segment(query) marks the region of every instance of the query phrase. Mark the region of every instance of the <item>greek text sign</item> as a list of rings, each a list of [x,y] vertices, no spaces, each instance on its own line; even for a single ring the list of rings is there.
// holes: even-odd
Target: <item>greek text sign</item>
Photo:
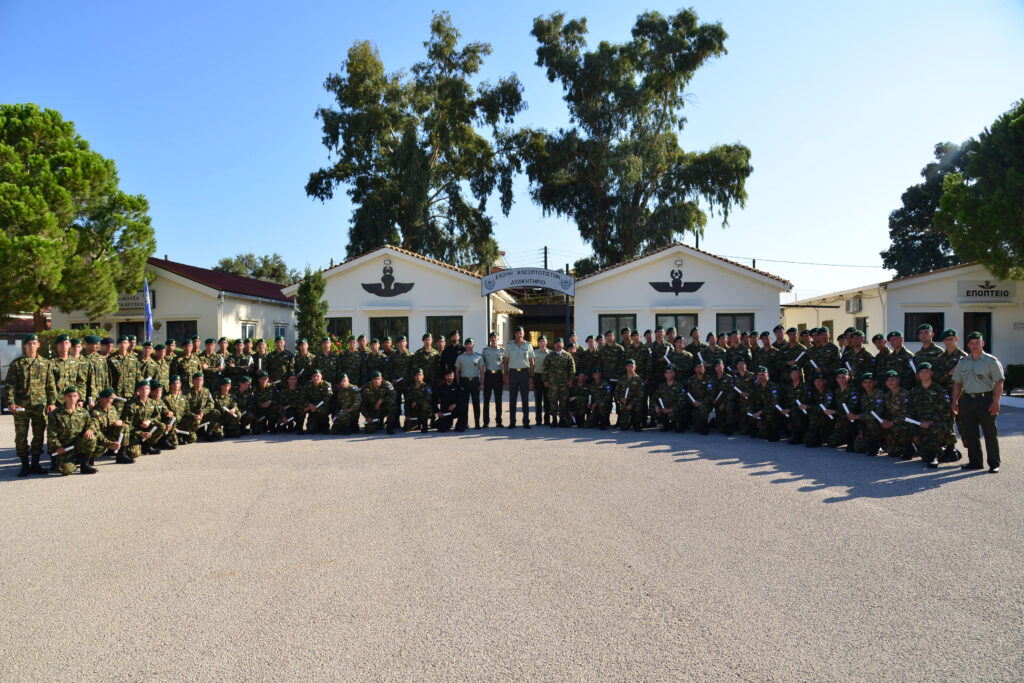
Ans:
[[[1016,282],[1012,281],[968,280],[957,280],[957,296],[962,303],[985,302],[991,301],[998,302],[1011,302],[1015,300],[1016,292]]]
[[[557,271],[540,268],[513,268],[482,276],[481,289],[482,297],[497,291],[511,288],[530,287],[546,288],[561,292],[570,296],[575,296],[575,279],[570,275]]]
[[[132,294],[120,294],[118,300],[118,308],[123,310],[126,309],[145,309],[145,294],[143,290]],[[156,309],[156,293],[151,287],[150,292],[151,308]]]

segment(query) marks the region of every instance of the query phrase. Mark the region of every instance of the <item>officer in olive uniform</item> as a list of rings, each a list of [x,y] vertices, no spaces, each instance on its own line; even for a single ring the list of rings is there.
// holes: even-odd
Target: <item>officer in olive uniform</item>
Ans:
[[[483,427],[488,427],[490,423],[490,402],[493,394],[495,405],[495,424],[499,427],[503,426],[503,381],[504,349],[498,345],[498,334],[493,331],[488,334],[488,346],[484,348],[482,352],[484,377],[483,398]]]

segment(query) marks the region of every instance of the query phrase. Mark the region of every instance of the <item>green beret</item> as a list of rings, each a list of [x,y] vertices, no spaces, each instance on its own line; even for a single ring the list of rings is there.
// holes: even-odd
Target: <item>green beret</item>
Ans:
[[[808,335],[809,335],[813,332],[809,329],[805,329],[799,332],[799,335],[801,336]]]
[[[759,365],[756,371],[759,373],[763,372],[767,373],[768,371],[767,367],[763,365]]]
[[[119,344],[123,342],[128,342],[129,340],[127,336],[123,335],[122,335],[117,338],[116,342]]]
[[[113,388],[107,387],[99,391],[98,398],[106,398],[114,396],[114,392]]]
[[[754,331],[749,331],[751,332],[745,331],[741,331],[740,336],[743,337],[747,337],[752,335],[756,336],[757,333]]]
[[[830,329],[826,326],[822,326],[818,328],[818,333],[821,334],[825,334],[830,333]]]
[[[204,376],[202,371],[198,371],[194,373],[193,373],[191,377],[192,379],[205,377]]]
[[[143,379],[141,380],[136,381],[135,385],[135,389],[137,389],[142,387],[146,387],[150,386],[149,381],[150,380]]]
[[[666,332],[675,332],[676,330],[677,329],[673,326],[669,326],[666,330]]]
[[[739,330],[737,329],[733,329],[728,332],[729,337],[730,336],[734,334],[739,334]]]
[[[371,338],[370,343],[373,344],[379,344],[380,342],[378,338],[374,337],[375,338]]]
[[[578,346],[573,342],[569,342],[566,346],[565,348],[568,349],[574,349]]]
[[[587,342],[594,340],[594,336],[592,335],[588,335],[585,340]]]
[[[314,368],[311,372],[311,376],[314,375],[320,374],[321,375],[323,374],[321,370],[318,368]]]
[[[795,327],[789,327],[786,331],[787,335],[789,333],[797,333],[798,331],[799,330]]]
[[[888,333],[886,338],[888,339],[896,337],[897,338],[903,338],[903,335],[901,331],[897,330],[893,330]]]
[[[275,340],[275,344],[278,341],[285,341],[285,338],[282,336],[276,336],[274,342]]]
[[[759,337],[762,338],[770,338],[771,334],[767,331],[764,331],[760,333]]]
[[[137,336],[133,334],[129,334],[128,337],[128,341],[137,341]]]
[[[67,334],[60,334],[54,339],[55,343],[59,343],[67,341],[70,341],[70,336]]]
[[[154,349],[155,350],[165,350],[166,348],[164,344],[157,344],[153,347]]]
[[[169,382],[179,382],[181,381],[181,377],[177,374],[174,374],[169,376]]]
[[[382,341],[392,341],[391,337],[389,335],[385,335],[382,339]]]
[[[853,336],[859,336],[863,337],[864,336],[864,332],[862,330],[854,328],[849,334]]]
[[[596,375],[600,375],[601,373],[602,372],[600,367],[595,367],[595,368],[591,374]]]
[[[250,377],[246,375],[243,375],[238,378],[239,383],[251,383],[251,377]]]
[[[499,336],[498,335],[495,331],[491,331],[488,335],[488,338],[496,338]]]
[[[948,328],[943,330],[940,336],[940,339],[943,340],[950,337],[958,336],[957,330],[953,328]]]
[[[614,331],[612,329],[608,329],[604,331],[604,336],[610,335],[614,335]]]
[[[396,340],[396,343],[401,343],[399,342],[407,341],[407,339],[406,335],[399,335]]]
[[[885,337],[880,333],[876,333],[872,338],[872,342],[879,341],[884,341]]]
[[[561,337],[556,337],[553,343],[555,343],[556,344],[561,342],[564,343],[564,339]]]
[[[973,331],[967,335],[966,341],[971,341],[977,339],[985,339],[980,331]]]
[[[264,371],[259,371],[255,376],[259,379],[266,378],[270,377],[267,371],[263,370]]]
[[[169,345],[176,344],[176,343],[175,339],[171,338],[169,338],[166,340],[166,344]]]
[[[343,379],[348,379],[348,377],[347,373],[341,373],[339,376],[339,381],[341,381]]]
[[[228,341],[228,339],[227,338],[222,336],[222,337],[217,340],[218,345],[219,343]]]
[[[670,364],[666,366],[665,371],[666,372],[670,371],[675,372],[676,370],[675,366],[671,364]]]
[[[655,332],[660,331],[664,331],[664,327],[661,325],[657,325],[655,329]]]
[[[70,341],[71,341],[72,346],[78,346],[82,345],[82,343],[81,339],[74,337],[72,337]]]
[[[370,374],[370,378],[373,379],[382,377],[382,375],[380,371],[374,371]]]
[[[70,385],[64,389],[63,394],[63,395],[67,395],[71,393],[78,393],[77,389],[74,385]]]
[[[220,380],[220,385],[230,385],[232,384],[232,380],[228,377],[225,377]]]
[[[232,344],[235,345],[241,345],[245,342],[240,338],[238,338],[233,340]]]
[[[258,338],[252,341],[254,341],[254,344],[265,343],[265,340],[262,338]]]
[[[745,366],[747,363],[747,361],[745,357],[741,356],[736,359],[735,364],[737,365],[742,362]]]
[[[797,372],[801,372],[802,374],[802,368],[798,365],[794,365],[790,367],[790,371],[791,373],[795,371]]]
[[[326,343],[331,343],[331,339],[326,337],[321,340],[321,344]],[[350,336],[349,339],[350,340],[354,339]]]
[[[366,338],[365,334],[360,334],[357,339],[357,341],[361,340],[365,340]]]
[[[898,372],[894,370],[889,370],[882,374],[886,379],[891,378],[898,378],[899,376]]]
[[[773,329],[772,331],[780,331],[780,330],[784,331],[785,329],[783,325],[781,324],[777,324]]]
[[[308,344],[308,342],[307,338],[300,338],[297,343],[300,344]]]
[[[916,331],[919,332],[923,330],[926,330],[933,331],[933,327],[929,324],[925,323],[918,326]]]
[[[296,379],[298,378],[298,374],[294,371],[290,371],[286,373],[285,378],[289,380],[292,379]]]
[[[213,338],[207,338],[204,340],[204,344],[215,344],[217,343],[215,339]]]
[[[162,383],[158,380],[156,379],[152,379],[154,380],[150,380],[150,385],[151,389],[162,389],[163,387]]]
[[[930,362],[925,361],[921,363],[917,366],[917,370],[920,371],[926,369],[931,370],[932,366]]]
[[[547,341],[547,339],[546,335],[542,334],[541,334],[538,339],[538,341],[542,341],[541,340]]]
[[[619,330],[620,335],[623,334],[627,334],[631,332],[630,328],[628,327],[624,327]]]
[[[840,368],[836,370],[834,374],[837,376],[842,375],[848,375],[849,373],[847,369],[845,368]]]
[[[723,359],[719,358],[715,358],[714,360],[713,358],[712,366],[724,365],[724,363]]]
[[[861,381],[870,380],[874,380],[874,374],[871,372],[866,372],[861,375],[860,379]]]
[[[195,341],[198,341],[200,338],[198,334],[193,334],[190,338]]]
[[[638,329],[634,329],[630,334],[630,336],[634,336],[638,337],[640,336],[640,332]]]
[[[467,337],[465,340],[464,344],[466,345],[470,345],[475,343],[473,337]]]
[[[86,335],[84,338],[85,343],[90,344],[99,344],[101,340],[100,336],[94,335]]]
[[[636,364],[636,360],[632,358],[628,359],[625,364],[627,366],[633,365],[634,367]]]
[[[817,372],[812,375],[812,381],[815,381],[819,379],[824,380],[826,379],[824,374],[820,372]]]
[[[691,337],[694,333],[699,333],[699,328],[697,327],[692,327],[689,333]]]
[[[149,340],[145,340],[141,345],[143,347],[153,347],[153,342]]]

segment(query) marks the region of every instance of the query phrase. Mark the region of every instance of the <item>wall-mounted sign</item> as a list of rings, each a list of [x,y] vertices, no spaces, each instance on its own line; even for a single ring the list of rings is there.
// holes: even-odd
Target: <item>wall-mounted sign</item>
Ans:
[[[121,294],[118,298],[118,308],[122,310],[141,309],[145,309],[145,291],[141,291],[131,294]],[[156,291],[151,288],[150,293],[151,308],[154,309],[157,307],[157,298]]]
[[[393,274],[393,269],[390,263],[390,259],[386,259],[380,283],[360,283],[364,290],[379,297],[393,297],[409,292],[413,287],[415,283],[407,283],[395,282],[395,278]]]
[[[961,303],[1000,302],[1011,302],[1015,300],[1016,292],[1016,282],[1012,281],[970,280],[957,280],[957,296]]]
[[[571,296],[575,296],[575,278],[568,274],[562,272],[540,268],[511,268],[483,276],[481,280],[481,292],[483,296],[505,289],[534,287],[555,290]]]
[[[693,281],[684,283],[682,270],[677,268],[670,271],[670,280],[667,282],[648,282],[656,291],[663,293],[674,293],[676,297],[681,293],[689,293],[694,292],[700,289],[704,283]]]

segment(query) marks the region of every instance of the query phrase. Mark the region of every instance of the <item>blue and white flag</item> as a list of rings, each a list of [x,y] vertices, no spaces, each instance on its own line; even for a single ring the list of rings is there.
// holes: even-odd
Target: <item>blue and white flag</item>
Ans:
[[[145,323],[145,335],[144,339],[148,340],[152,339],[153,326],[151,300],[150,292],[148,284],[148,277],[144,277]]]

